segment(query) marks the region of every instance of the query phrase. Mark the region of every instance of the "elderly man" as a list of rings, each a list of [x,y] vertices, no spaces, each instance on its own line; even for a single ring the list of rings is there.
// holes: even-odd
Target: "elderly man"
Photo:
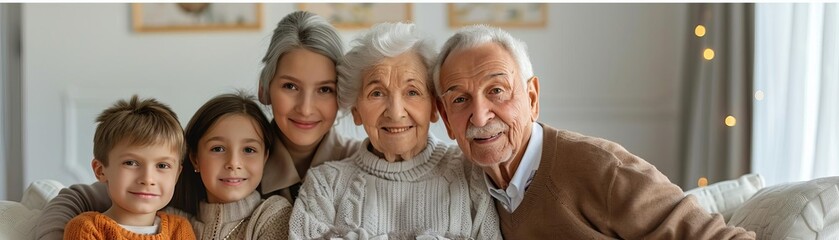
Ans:
[[[460,30],[446,42],[438,58],[433,75],[438,96],[438,106],[450,137],[456,140],[466,158],[483,169],[489,191],[495,200],[504,238],[517,239],[754,239],[754,233],[740,228],[727,227],[720,215],[712,215],[700,208],[694,196],[685,197],[680,188],[672,183],[652,165],[613,142],[551,127],[543,123],[536,123],[539,113],[539,79],[535,77],[523,43],[501,30],[484,26],[472,26]]]

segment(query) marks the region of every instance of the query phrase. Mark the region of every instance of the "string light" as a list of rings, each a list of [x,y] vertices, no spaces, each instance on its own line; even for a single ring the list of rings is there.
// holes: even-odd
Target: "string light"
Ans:
[[[698,37],[703,37],[705,35],[706,31],[705,27],[704,26],[700,24],[695,27],[695,35]]]
[[[736,125],[736,118],[730,115],[725,118],[725,124],[730,127],[732,127]]]
[[[699,187],[705,187],[708,185],[708,181],[707,178],[703,177],[701,177],[699,178],[697,183]]]
[[[710,48],[706,48],[704,51],[703,55],[706,60],[711,60],[713,59],[715,54],[714,50]]]
[[[763,100],[764,98],[764,92],[760,90],[757,90],[754,95],[755,99],[759,101]]]

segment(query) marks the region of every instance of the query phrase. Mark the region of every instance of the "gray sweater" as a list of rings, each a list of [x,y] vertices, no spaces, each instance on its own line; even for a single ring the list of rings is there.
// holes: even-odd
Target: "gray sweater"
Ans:
[[[461,152],[457,146],[443,143],[430,137],[426,148],[412,159],[391,163],[366,150],[359,150],[350,158],[340,161],[328,162],[310,170],[302,186],[290,220],[291,239],[301,239],[339,237],[347,239],[396,238],[432,237],[490,239],[501,239],[495,207],[488,193],[481,170],[464,161]],[[360,147],[370,144],[368,139]]]

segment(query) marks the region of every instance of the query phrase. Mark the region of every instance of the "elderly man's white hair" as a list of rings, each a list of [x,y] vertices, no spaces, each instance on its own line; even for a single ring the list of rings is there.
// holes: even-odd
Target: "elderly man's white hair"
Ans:
[[[338,101],[341,108],[348,110],[355,106],[357,99],[363,83],[361,78],[363,71],[377,63],[385,58],[395,57],[407,52],[412,51],[418,54],[425,65],[427,76],[427,86],[429,91],[433,93],[434,89],[431,80],[431,68],[436,53],[434,49],[433,41],[420,32],[416,30],[414,24],[404,23],[381,23],[375,25],[367,32],[352,42],[353,48],[344,56],[344,60],[336,68],[339,76],[338,87]]]
[[[451,53],[456,50],[473,48],[490,42],[499,44],[509,52],[518,66],[519,74],[525,86],[528,80],[533,77],[533,72],[531,63],[528,56],[525,43],[513,37],[507,32],[500,29],[483,25],[476,25],[467,27],[458,31],[445,42],[433,69],[433,81],[436,93],[439,97],[441,93],[440,78],[440,69],[442,64]]]

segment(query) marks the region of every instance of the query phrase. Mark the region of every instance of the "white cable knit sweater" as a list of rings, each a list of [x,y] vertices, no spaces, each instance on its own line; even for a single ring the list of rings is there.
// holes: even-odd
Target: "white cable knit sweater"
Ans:
[[[369,139],[359,146],[364,147],[349,158],[341,161],[328,162],[310,170],[296,200],[290,222],[290,239],[304,239],[338,237],[348,239],[393,239],[439,237],[462,239],[501,239],[497,214],[492,200],[487,191],[481,169],[465,162],[458,146],[445,144],[429,136],[427,148],[412,159],[400,162],[390,163],[367,150]]]

